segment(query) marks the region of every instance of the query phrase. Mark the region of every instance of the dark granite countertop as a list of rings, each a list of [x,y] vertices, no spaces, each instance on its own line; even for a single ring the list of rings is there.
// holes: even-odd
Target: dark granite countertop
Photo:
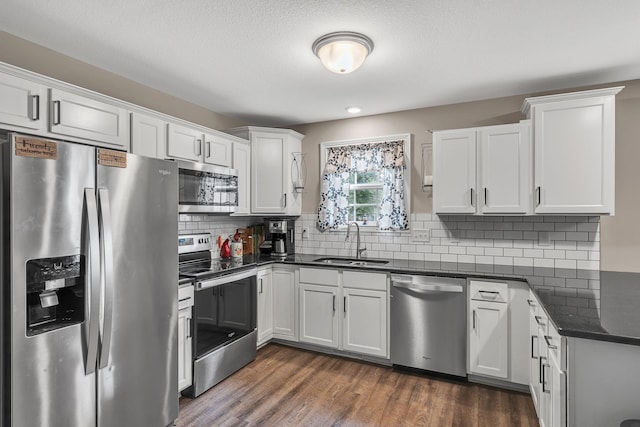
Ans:
[[[640,345],[640,273],[626,273],[591,270],[564,269],[478,264],[392,260],[382,265],[356,266],[325,264],[314,260],[327,256],[303,254],[295,254],[279,260],[266,256],[245,256],[243,264],[266,265],[276,263],[347,269],[470,278],[514,280],[526,281],[539,298],[546,313],[560,334],[564,336],[590,339],[636,345]]]

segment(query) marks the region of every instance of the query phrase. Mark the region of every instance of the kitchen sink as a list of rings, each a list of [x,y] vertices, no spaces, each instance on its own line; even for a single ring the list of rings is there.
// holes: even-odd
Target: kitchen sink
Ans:
[[[327,257],[312,260],[315,262],[319,262],[327,264],[345,265],[352,266],[378,266],[387,264],[390,261],[386,260],[360,259],[352,258]]]

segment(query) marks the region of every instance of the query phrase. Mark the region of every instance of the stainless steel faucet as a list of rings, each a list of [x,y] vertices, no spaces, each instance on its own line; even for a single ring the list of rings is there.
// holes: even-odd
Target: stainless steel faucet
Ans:
[[[362,252],[366,251],[366,247],[360,248],[361,241],[360,236],[360,230],[359,226],[357,222],[352,222],[348,224],[347,232],[345,240],[345,242],[349,240],[350,235],[350,231],[351,225],[355,225],[357,230],[356,255],[356,259],[360,259],[362,255],[361,256]]]

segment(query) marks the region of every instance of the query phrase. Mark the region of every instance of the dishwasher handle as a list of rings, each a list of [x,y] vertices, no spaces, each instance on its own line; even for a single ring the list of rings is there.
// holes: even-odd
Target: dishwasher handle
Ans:
[[[416,283],[410,278],[406,278],[395,276],[391,276],[391,283],[393,287],[407,289],[419,293],[440,292],[461,293],[465,290],[462,285],[432,282],[433,283]]]

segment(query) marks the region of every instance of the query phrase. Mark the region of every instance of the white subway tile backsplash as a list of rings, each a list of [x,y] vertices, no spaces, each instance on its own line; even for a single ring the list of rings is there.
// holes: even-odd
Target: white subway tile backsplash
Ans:
[[[578,266],[577,265],[575,260],[573,260],[556,259],[554,263],[555,268],[570,269],[574,269]]]
[[[475,263],[476,261],[476,257],[472,255],[458,255],[458,262],[461,263]]]
[[[587,232],[567,232],[566,235],[566,240],[584,241],[588,241],[589,240],[589,236]]]
[[[503,256],[504,252],[505,251],[501,248],[487,247],[489,248],[485,248],[485,255],[492,256]]]
[[[571,271],[598,270],[600,262],[600,217],[549,216],[517,217],[468,216],[443,216],[421,213],[411,215],[413,228],[430,230],[430,240],[426,242],[413,242],[409,232],[379,232],[367,230],[362,237],[368,249],[364,255],[374,258],[380,256],[398,259],[468,263],[487,265],[487,271],[497,271],[492,265],[498,266],[528,268],[541,267],[565,270],[571,275]],[[296,221],[296,245],[299,253],[324,254],[352,256],[355,248],[355,236],[348,242],[344,242],[345,232],[320,232],[316,227],[316,214],[306,214]],[[205,229],[236,229],[233,219],[224,221],[222,225],[216,220],[210,222],[211,217],[180,214],[179,230]],[[599,288],[599,281],[582,278],[569,280],[566,287],[576,289]],[[540,231],[549,232],[550,245],[540,245],[538,239]],[[303,226],[309,229],[309,235],[302,241],[301,234]],[[256,223],[255,217],[243,220]],[[546,287],[558,284],[545,283]],[[242,223],[243,217],[235,220]]]
[[[510,239],[517,240],[515,239],[521,240],[523,237],[523,232],[521,231],[505,231],[504,234],[503,238],[506,239]]]
[[[514,258],[514,266],[532,267],[533,265],[533,259],[531,258]]]
[[[566,258],[566,259],[579,260],[586,260],[588,257],[588,252],[586,251],[575,251],[567,250],[566,252],[565,250]]]
[[[458,262],[458,258],[457,255],[449,254],[441,254],[441,262],[451,262],[455,263]]]
[[[560,259],[564,259],[565,257],[565,251],[561,250],[544,250],[543,258]]]
[[[539,249],[524,249],[523,252],[524,257],[537,258],[542,258],[544,255],[544,251]]]
[[[554,268],[555,264],[553,259],[535,258],[534,259],[534,267],[553,268]]]

